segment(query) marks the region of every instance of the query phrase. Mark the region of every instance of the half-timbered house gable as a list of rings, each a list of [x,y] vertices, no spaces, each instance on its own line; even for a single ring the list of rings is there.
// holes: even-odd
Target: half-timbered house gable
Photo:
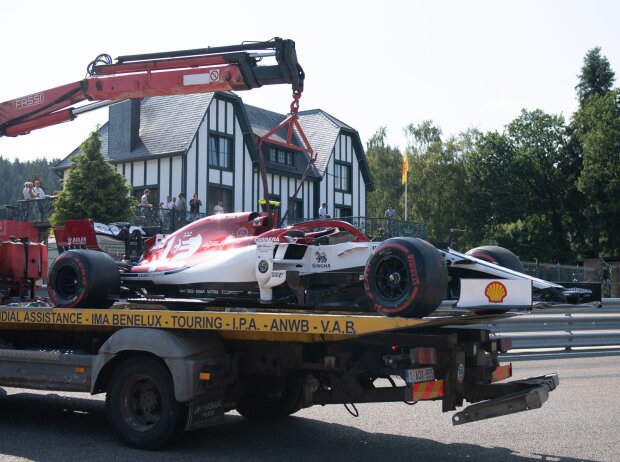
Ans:
[[[255,141],[285,119],[285,115],[244,104],[239,96],[229,92],[146,98],[118,103],[110,107],[109,121],[99,129],[103,155],[127,180],[138,198],[147,187],[151,192],[150,198],[155,206],[165,201],[167,196],[177,197],[182,192],[188,200],[196,193],[203,203],[199,212],[209,214],[221,202],[226,212],[257,210],[264,196]],[[303,181],[309,159],[307,154],[266,142],[262,150],[265,161],[270,198],[281,202],[282,212],[290,206],[289,219],[314,218],[322,202],[328,202],[333,216],[361,216],[365,215],[366,193],[372,190],[372,184],[358,132],[321,110],[300,112],[300,122],[317,156],[316,163],[309,168]],[[81,153],[79,147],[55,167],[61,171],[69,167],[73,157]],[[271,138],[285,142],[287,132],[283,128]],[[294,133],[292,144],[303,146]]]

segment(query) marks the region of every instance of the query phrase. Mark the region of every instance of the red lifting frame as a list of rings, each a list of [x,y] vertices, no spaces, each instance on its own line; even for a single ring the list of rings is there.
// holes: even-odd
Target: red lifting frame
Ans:
[[[316,153],[311,147],[309,142],[299,122],[298,117],[299,101],[304,85],[300,85],[299,89],[293,92],[293,101],[290,107],[290,114],[281,122],[264,135],[258,138],[256,144],[265,201],[266,215],[271,218],[271,208],[269,196],[269,191],[267,179],[266,165],[261,145],[265,142],[308,154],[308,163],[300,181],[291,200],[288,201],[289,204],[278,225],[280,228],[285,221],[292,204],[297,196],[309,172],[311,171],[316,159]],[[287,136],[286,143],[270,138],[283,127],[287,127]],[[301,139],[303,146],[298,146],[292,143],[292,136],[295,131]],[[270,225],[275,227],[275,222]]]

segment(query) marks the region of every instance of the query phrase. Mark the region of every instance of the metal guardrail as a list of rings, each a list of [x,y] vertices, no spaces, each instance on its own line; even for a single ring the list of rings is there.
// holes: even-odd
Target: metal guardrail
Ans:
[[[508,337],[513,340],[513,348],[508,356],[512,357],[528,352],[538,354],[554,352],[561,356],[567,353],[578,354],[606,353],[613,352],[620,355],[620,298],[608,298],[603,300],[603,306],[598,308],[555,308],[543,310],[537,310],[521,314],[517,316],[485,324],[495,338]]]

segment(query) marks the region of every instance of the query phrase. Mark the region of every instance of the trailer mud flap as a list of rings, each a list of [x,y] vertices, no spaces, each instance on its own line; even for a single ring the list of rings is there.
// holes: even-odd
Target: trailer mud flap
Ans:
[[[194,398],[189,404],[188,415],[188,419],[186,423],[185,430],[192,430],[222,424],[224,421],[224,414],[223,399],[216,395],[207,393]]]
[[[491,386],[496,387],[501,387],[505,385],[507,390],[514,389],[514,387],[523,388],[518,391],[509,393],[478,403],[469,406],[463,410],[453,415],[452,419],[453,425],[458,425],[529,410],[539,408],[548,399],[549,393],[555,389],[559,383],[559,379],[556,373],[549,375],[511,382],[506,384],[495,384]]]

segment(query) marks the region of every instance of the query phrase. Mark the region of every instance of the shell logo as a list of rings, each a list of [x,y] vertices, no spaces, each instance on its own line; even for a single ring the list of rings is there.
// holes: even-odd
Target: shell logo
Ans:
[[[504,284],[497,281],[493,281],[486,286],[484,293],[488,299],[489,303],[502,303],[507,294],[507,290]]]

